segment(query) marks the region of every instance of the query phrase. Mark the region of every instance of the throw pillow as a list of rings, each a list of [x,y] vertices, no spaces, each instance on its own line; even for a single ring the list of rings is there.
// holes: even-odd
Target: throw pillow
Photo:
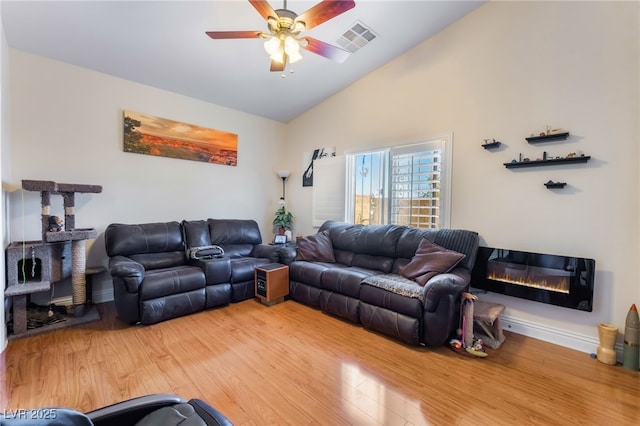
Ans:
[[[313,235],[305,237],[298,237],[296,240],[296,249],[297,251],[296,260],[316,261],[321,262],[335,263],[335,258],[332,243],[329,235],[329,231],[326,230]]]
[[[423,237],[412,259],[401,271],[401,275],[414,281],[423,286],[434,276],[439,274],[448,272],[456,266],[465,256],[464,254],[444,248]]]

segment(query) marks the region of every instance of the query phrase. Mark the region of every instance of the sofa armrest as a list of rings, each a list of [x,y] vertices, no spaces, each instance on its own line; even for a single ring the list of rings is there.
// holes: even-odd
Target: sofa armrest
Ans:
[[[109,270],[111,275],[114,279],[114,282],[119,281],[123,282],[128,293],[137,293],[138,288],[144,279],[145,273],[145,268],[139,263],[125,256],[115,256],[109,259]]]
[[[461,300],[461,294],[468,290],[470,279],[470,272],[463,267],[457,267],[448,273],[437,275],[427,282],[423,302],[424,306],[423,319],[423,340],[426,346],[435,347],[442,345],[454,334],[458,324]]]
[[[297,253],[296,244],[290,243],[280,247],[279,254],[280,254],[279,263],[289,265],[296,259]]]
[[[269,258],[272,263],[278,263],[280,257],[279,252],[280,247],[276,245],[272,245],[258,244],[260,245],[255,245],[251,253],[250,257],[261,258]]]
[[[122,426],[134,425],[147,414],[160,408],[186,402],[184,399],[176,395],[166,394],[154,394],[135,398],[120,402],[86,413],[95,426],[121,425]]]
[[[231,281],[231,262],[229,257],[222,257],[218,258],[208,259],[190,259],[188,264],[199,267],[204,271],[206,279],[206,285],[210,285],[227,283]]]
[[[460,300],[459,296],[468,289],[470,278],[470,272],[462,267],[457,267],[447,273],[439,274],[431,278],[425,285],[425,291],[423,300],[424,310],[428,312],[434,312],[437,308],[439,303],[442,298],[449,298],[446,296],[453,296],[454,300]]]
[[[233,424],[226,416],[209,404],[203,400],[194,398],[187,402],[193,407],[200,417],[204,420],[207,425],[229,426],[233,426]]]

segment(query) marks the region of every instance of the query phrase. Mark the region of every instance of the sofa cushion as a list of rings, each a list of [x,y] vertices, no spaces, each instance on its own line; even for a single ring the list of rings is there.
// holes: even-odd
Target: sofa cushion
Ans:
[[[332,243],[328,231],[323,231],[306,237],[298,237],[296,241],[296,248],[297,252],[296,259],[297,260],[334,263],[336,260],[334,256]]]
[[[422,300],[414,297],[407,297],[400,294],[388,291],[383,288],[364,283],[360,292],[360,301],[362,305],[376,306],[391,311],[414,318],[418,318],[422,317]],[[422,289],[418,284],[413,283],[413,285]]]
[[[230,259],[231,269],[231,283],[241,283],[254,280],[255,270],[256,267],[271,263],[271,259],[267,258],[238,257]]]
[[[181,226],[178,222],[173,222],[138,224],[139,225],[117,224],[110,224],[105,231],[105,245],[108,257],[112,257],[117,255],[128,256],[135,254],[139,254],[162,253],[176,251],[185,251]]]
[[[457,265],[466,255],[446,249],[432,242],[424,237],[420,242],[415,254],[410,262],[402,269],[401,274],[405,277],[413,280],[424,286],[429,279],[438,274],[447,272]]]
[[[235,219],[208,219],[207,222],[209,229],[211,244],[220,245],[227,251],[227,246],[232,245],[254,245],[262,243],[262,239],[257,222],[253,220]]]
[[[321,278],[323,273],[329,269],[338,268],[346,268],[346,266],[336,263],[325,263],[301,261],[295,261],[289,265],[289,271],[290,281],[295,281],[300,282],[312,287],[321,288]]]
[[[354,254],[351,262],[351,266],[374,270],[383,272],[387,273],[391,271],[394,264],[394,260],[395,259],[381,256],[375,256],[367,254]]]
[[[389,288],[383,288],[372,285],[373,280],[368,283],[363,283],[360,296],[361,303],[386,309],[414,318],[421,318],[423,311],[423,306],[422,299],[417,297],[408,297],[395,291],[389,291]],[[412,284],[422,290],[424,288],[415,283]],[[423,290],[422,296],[425,294]],[[416,296],[419,294],[415,293]]]
[[[321,288],[334,292],[355,298],[359,298],[360,294],[360,287],[363,279],[375,274],[379,274],[378,271],[355,267],[348,267],[346,268],[331,268],[323,272],[321,279]]]
[[[392,259],[396,258],[396,245],[398,241],[404,233],[405,227],[394,225],[373,225],[351,224],[340,222],[330,221],[326,221],[320,228],[318,232],[329,231],[337,262],[350,266],[359,266],[368,267],[362,264],[358,265],[352,262],[358,254],[374,257],[384,257]]]
[[[128,257],[139,263],[147,270],[159,269],[185,265],[186,263],[186,256],[184,251],[173,251],[175,252],[154,253],[132,254]]]
[[[441,247],[461,253],[466,256],[458,265],[470,270],[473,268],[475,261],[479,240],[478,234],[473,231],[458,229],[420,229],[407,227],[398,242],[396,249],[397,265],[394,265],[394,272],[400,273],[401,266],[413,257],[420,242],[425,238]]]
[[[182,225],[184,233],[185,242],[188,248],[195,247],[212,245],[207,221],[203,220],[191,221],[183,220]]]
[[[254,248],[254,245],[248,244],[232,244],[228,245],[221,246],[225,252],[225,256],[230,258],[247,257],[251,256],[251,254]]]
[[[365,254],[379,257],[396,258],[396,246],[399,239],[403,234],[405,227],[387,224],[389,225],[363,225],[357,239],[357,248],[353,251],[358,254]]]

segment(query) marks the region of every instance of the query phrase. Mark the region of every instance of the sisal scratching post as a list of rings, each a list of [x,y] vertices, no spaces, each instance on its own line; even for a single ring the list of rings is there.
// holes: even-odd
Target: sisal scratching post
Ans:
[[[74,309],[74,316],[78,317],[84,315],[84,311],[86,300],[86,278],[85,274],[86,266],[86,260],[85,255],[86,247],[85,240],[77,240],[72,242],[72,298]]]
[[[462,338],[462,342],[464,347],[469,347],[473,346],[473,335],[474,337],[473,328],[474,306],[474,299],[466,299],[463,303],[462,313],[463,317]]]

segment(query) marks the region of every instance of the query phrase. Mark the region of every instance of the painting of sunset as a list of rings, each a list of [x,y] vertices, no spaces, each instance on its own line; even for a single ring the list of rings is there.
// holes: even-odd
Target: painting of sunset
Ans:
[[[170,120],[149,115],[130,111],[124,111],[124,151],[142,154],[205,162],[233,166],[237,166],[237,152],[238,136],[235,134]]]

